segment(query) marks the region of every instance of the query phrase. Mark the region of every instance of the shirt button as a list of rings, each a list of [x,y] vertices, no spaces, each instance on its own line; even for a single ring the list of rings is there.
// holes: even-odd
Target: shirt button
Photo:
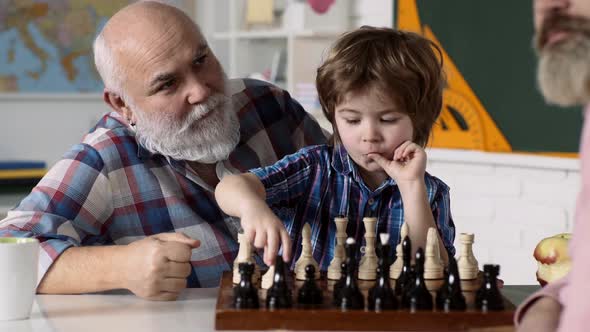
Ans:
[[[375,202],[373,198],[371,198],[368,200],[368,204],[371,205],[375,203],[373,202]]]

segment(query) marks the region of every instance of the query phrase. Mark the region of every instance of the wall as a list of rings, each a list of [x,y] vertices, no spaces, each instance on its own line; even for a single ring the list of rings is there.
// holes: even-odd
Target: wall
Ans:
[[[490,262],[501,265],[501,278],[510,284],[535,284],[536,262],[532,256],[535,245],[543,238],[572,229],[576,196],[579,188],[579,168],[577,159],[569,159],[510,154],[488,153],[469,151],[435,149],[428,151],[428,162],[427,171],[440,178],[451,187],[451,208],[458,233],[463,232],[475,233],[474,253],[480,264]],[[455,244],[458,250],[460,245],[457,240]]]

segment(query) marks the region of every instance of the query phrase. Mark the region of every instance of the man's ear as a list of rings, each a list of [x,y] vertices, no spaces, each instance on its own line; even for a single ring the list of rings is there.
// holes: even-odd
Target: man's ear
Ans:
[[[106,104],[126,119],[131,123],[135,121],[132,120],[133,114],[126,101],[122,99],[120,95],[111,91],[105,89],[103,92],[103,99]]]

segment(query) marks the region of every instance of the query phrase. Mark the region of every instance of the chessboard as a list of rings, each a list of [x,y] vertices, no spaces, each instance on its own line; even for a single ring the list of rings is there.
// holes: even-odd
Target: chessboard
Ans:
[[[323,293],[323,304],[313,307],[306,307],[297,303],[297,293],[304,281],[296,280],[291,273],[285,277],[293,296],[293,308],[270,310],[264,306],[267,291],[261,288],[259,282],[256,286],[260,300],[260,309],[235,309],[233,304],[234,294],[231,272],[225,272],[222,277],[217,300],[215,322],[215,330],[320,330],[375,331],[464,331],[472,329],[512,325],[515,306],[503,296],[504,310],[483,312],[475,308],[475,293],[481,287],[483,280],[481,271],[477,278],[472,280],[461,280],[461,288],[467,304],[467,310],[444,312],[437,309],[411,312],[407,309],[401,309],[377,312],[369,311],[365,305],[365,310],[352,310],[344,311],[332,305],[332,291],[335,280],[328,280],[324,271],[317,282]],[[358,280],[358,286],[365,298],[366,303],[369,288],[375,285],[375,281]],[[436,285],[429,285],[433,296],[437,286],[443,284],[443,279],[438,280],[426,280]],[[392,287],[395,281],[391,279]]]

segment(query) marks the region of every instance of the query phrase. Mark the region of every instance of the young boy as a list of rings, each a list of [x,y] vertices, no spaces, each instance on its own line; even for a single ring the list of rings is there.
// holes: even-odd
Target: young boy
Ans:
[[[426,155],[424,149],[432,127],[441,110],[444,81],[440,50],[431,42],[417,34],[385,28],[363,27],[339,37],[327,58],[318,70],[316,84],[323,111],[333,128],[333,144],[307,147],[267,167],[255,169],[246,174],[227,176],[217,186],[215,194],[220,208],[228,214],[239,218],[246,237],[258,248],[264,248],[264,261],[271,266],[281,244],[284,258],[288,262],[297,245],[303,225],[308,222],[312,229],[313,255],[322,270],[326,270],[333,256],[336,228],[332,220],[339,215],[348,217],[347,234],[361,244],[365,233],[362,218],[370,215],[378,218],[376,233],[389,232],[392,246],[398,242],[402,222],[407,222],[414,249],[425,246],[428,227],[436,227],[439,232],[441,255],[445,263],[455,251],[453,245],[455,230],[450,212],[449,189],[442,181],[426,173]]]

